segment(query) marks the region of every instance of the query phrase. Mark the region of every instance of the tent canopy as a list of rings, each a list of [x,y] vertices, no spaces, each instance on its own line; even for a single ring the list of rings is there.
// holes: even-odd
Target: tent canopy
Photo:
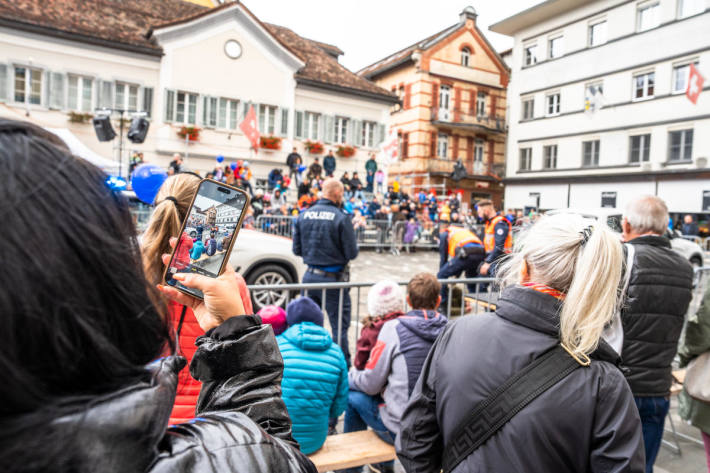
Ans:
[[[119,166],[118,162],[105,158],[92,150],[88,147],[68,129],[64,128],[44,128],[55,134],[65,142],[73,154],[90,162],[103,170],[108,174],[118,174]]]

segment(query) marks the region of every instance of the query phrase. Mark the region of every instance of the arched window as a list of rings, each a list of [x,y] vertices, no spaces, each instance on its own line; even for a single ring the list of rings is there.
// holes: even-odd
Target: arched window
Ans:
[[[461,51],[461,65],[467,67],[469,66],[470,54],[470,50],[468,47],[464,47]]]

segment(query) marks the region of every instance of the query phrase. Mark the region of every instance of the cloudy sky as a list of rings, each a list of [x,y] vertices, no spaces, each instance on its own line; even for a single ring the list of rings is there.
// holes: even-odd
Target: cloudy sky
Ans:
[[[341,63],[352,70],[356,71],[392,53],[458,22],[458,14],[468,5],[473,5],[478,14],[478,27],[500,52],[512,46],[512,38],[488,31],[489,25],[537,4],[540,0],[320,0],[245,0],[244,4],[263,21],[289,27],[302,36],[336,45],[346,53],[341,58]]]

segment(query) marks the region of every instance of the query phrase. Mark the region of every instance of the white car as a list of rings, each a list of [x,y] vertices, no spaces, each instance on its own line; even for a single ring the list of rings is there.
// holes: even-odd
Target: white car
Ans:
[[[701,247],[695,242],[682,238],[678,231],[667,230],[666,235],[671,241],[671,246],[674,251],[688,259],[691,265],[695,268],[703,267],[704,263],[704,253]],[[571,209],[558,209],[547,211],[546,214],[553,215],[563,213],[573,213],[578,214],[586,218],[606,221],[610,228],[617,232],[621,233],[622,212],[617,209],[607,208],[600,208],[591,210]]]
[[[248,285],[266,285],[289,284],[300,282],[306,269],[300,257],[295,256],[292,251],[292,239],[246,229],[240,229],[230,257],[230,262],[237,272],[242,274]],[[267,305],[276,305],[284,307],[289,297],[288,291],[267,290],[252,291],[252,300],[255,312]]]

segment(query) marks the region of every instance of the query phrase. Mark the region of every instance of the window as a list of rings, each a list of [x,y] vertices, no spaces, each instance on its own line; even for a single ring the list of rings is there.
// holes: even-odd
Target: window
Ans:
[[[606,43],[607,39],[607,24],[606,20],[597,21],[597,22],[589,24],[589,34],[588,43],[590,47],[597,46]]]
[[[15,67],[15,87],[14,100],[17,102],[39,105],[41,102],[42,80],[42,71],[38,69],[34,69],[22,67]]]
[[[680,65],[673,66],[672,89],[672,93],[685,93],[687,86],[687,82],[690,68],[690,64],[684,64]],[[698,63],[696,60],[694,63],[696,67]]]
[[[587,167],[592,166],[599,166],[599,154],[600,140],[594,140],[592,141],[587,141],[583,142],[583,158],[582,165]]]
[[[638,6],[637,13],[637,31],[640,32],[652,29],[660,25],[659,14],[659,2],[654,3],[645,3]]]
[[[138,111],[138,86],[124,83],[117,82],[115,85],[115,107],[129,111]]]
[[[348,119],[343,117],[335,117],[334,126],[334,143],[339,144],[345,144],[347,140]]]
[[[534,118],[534,97],[523,99],[522,104],[522,120],[528,120]]]
[[[281,129],[281,135],[283,136],[287,136],[288,134],[289,111],[287,108],[281,108],[281,121],[280,125]]]
[[[551,94],[546,97],[547,103],[547,116],[551,116],[556,115],[560,113],[560,92]]]
[[[372,122],[364,121],[362,124],[362,142],[364,147],[374,148],[375,144],[375,133],[376,123]]]
[[[143,110],[146,114],[147,118],[152,118],[153,94],[153,87],[145,87],[143,90]]]
[[[481,139],[477,139],[475,140],[474,149],[474,162],[479,163],[483,163],[484,159],[484,148],[485,144],[483,140]]]
[[[685,18],[700,13],[704,11],[704,0],[678,0],[678,18]]]
[[[71,75],[68,78],[68,108],[75,111],[88,112],[92,111],[93,85],[93,79],[86,77]]]
[[[470,56],[470,50],[468,47],[464,47],[461,51],[461,65],[467,67],[469,66]]]
[[[563,36],[559,36],[554,38],[549,39],[548,44],[548,56],[550,59],[557,58],[561,57],[563,55],[562,51],[563,45]]]
[[[649,134],[630,136],[630,153],[629,162],[632,163],[649,162],[651,135]]]
[[[276,111],[277,107],[273,106],[265,105],[260,105],[259,108],[258,126],[260,132],[271,135],[275,134],[276,130]]]
[[[644,99],[649,98],[654,96],[655,73],[653,72],[635,75],[634,78],[634,100]]]
[[[543,169],[555,169],[557,165],[557,145],[549,145],[543,147]]]
[[[693,130],[689,129],[690,130],[671,131],[669,134],[669,154],[668,161],[690,161],[692,157],[692,152]]]
[[[185,92],[170,90],[166,90],[166,121],[175,123],[195,125],[196,121],[197,95]]]
[[[486,106],[487,96],[485,92],[478,92],[477,96],[476,107],[476,114],[478,118],[485,116],[485,112]]]
[[[524,65],[529,66],[537,63],[537,45],[530,45],[524,48]]]
[[[304,130],[303,137],[307,139],[314,140],[318,140],[319,122],[320,115],[316,113],[310,112],[304,112]]]
[[[219,106],[217,118],[217,127],[223,129],[236,130],[238,125],[238,101],[224,98],[219,98]]]
[[[203,111],[202,124],[206,127],[217,127],[218,102],[218,98],[214,97],[204,96],[203,99],[202,113]]]
[[[520,153],[519,170],[530,170],[531,168],[532,148],[521,148]]]
[[[439,119],[444,120],[449,120],[449,114],[450,98],[451,90],[450,86],[446,85],[441,85],[439,89],[439,110],[438,115]]]
[[[447,158],[448,154],[448,135],[441,133],[443,134],[438,134],[437,145],[437,156],[441,158]]]

